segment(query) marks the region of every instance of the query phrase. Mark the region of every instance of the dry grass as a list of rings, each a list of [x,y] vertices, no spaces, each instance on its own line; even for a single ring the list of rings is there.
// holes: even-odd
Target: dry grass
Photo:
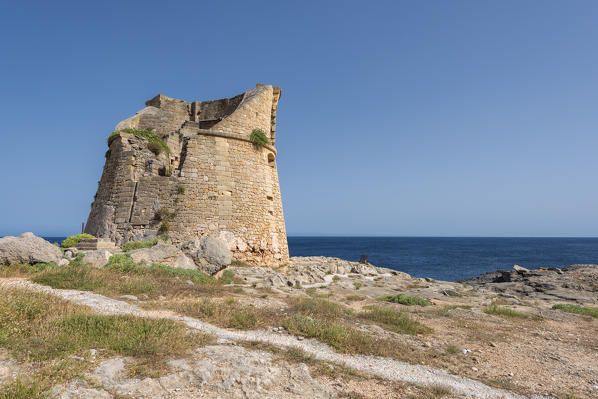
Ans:
[[[132,295],[147,295],[150,299],[160,296],[170,296],[187,295],[191,296],[208,295],[217,296],[227,292],[227,288],[222,287],[222,282],[196,270],[174,268],[158,264],[151,265],[137,264],[125,255],[116,255],[111,258],[106,268],[98,269],[92,268],[78,260],[73,261],[70,265],[63,267],[55,267],[47,266],[41,269],[38,265],[29,267],[23,266],[13,266],[9,268],[12,275],[26,276],[36,283],[62,289],[72,289],[96,292],[107,296]]]
[[[265,328],[282,326],[291,334],[316,339],[329,345],[340,353],[347,353],[377,355],[397,358],[403,360],[412,360],[413,351],[391,339],[377,337],[376,335],[354,328],[357,323],[363,321],[376,324],[383,328],[399,333],[417,334],[429,332],[431,330],[412,319],[408,315],[393,309],[370,308],[357,314],[344,306],[324,299],[304,297],[292,297],[286,299],[290,307],[283,311],[276,309],[244,305],[233,298],[220,299],[200,298],[184,298],[171,301],[156,301],[144,303],[143,307],[154,308],[165,308],[189,316],[204,320],[221,327],[243,329]]]
[[[94,315],[88,307],[76,305],[51,295],[15,289],[2,289],[0,297],[0,346],[8,350],[12,357],[20,361],[33,362],[37,365],[35,380],[17,380],[5,387],[0,393],[0,398],[42,397],[42,393],[57,383],[71,380],[81,375],[91,363],[70,359],[71,355],[85,356],[90,349],[103,350],[107,356],[116,355],[136,357],[158,369],[165,356],[182,356],[192,349],[204,345],[211,337],[198,333],[188,334],[184,324],[164,319],[147,319],[130,316],[118,316]]]
[[[494,302],[487,307],[483,311],[484,313],[492,315],[503,316],[511,318],[521,318],[523,319],[528,318],[528,315],[508,308],[499,306]]]
[[[405,294],[398,294],[396,295],[385,296],[378,298],[378,300],[387,302],[403,304],[409,306],[415,305],[422,306],[427,306],[432,305],[432,302],[425,298],[418,297]]]

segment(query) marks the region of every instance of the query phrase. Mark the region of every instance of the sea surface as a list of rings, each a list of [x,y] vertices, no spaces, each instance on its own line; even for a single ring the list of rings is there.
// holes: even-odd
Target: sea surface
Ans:
[[[336,257],[357,262],[362,254],[367,255],[371,264],[405,272],[415,277],[428,277],[440,280],[455,281],[479,275],[486,272],[502,269],[510,269],[515,264],[531,269],[539,267],[561,267],[581,263],[591,263],[598,264],[598,238],[493,238],[437,237],[288,237],[290,256],[321,256]],[[60,242],[66,237],[44,237],[51,242]]]

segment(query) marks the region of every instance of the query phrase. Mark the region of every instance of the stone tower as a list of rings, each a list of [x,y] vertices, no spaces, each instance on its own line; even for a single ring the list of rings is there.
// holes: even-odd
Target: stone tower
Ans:
[[[101,179],[84,231],[97,237],[110,238],[121,246],[128,241],[146,239],[165,233],[174,244],[206,236],[219,237],[227,243],[235,258],[253,264],[274,265],[286,262],[289,257],[276,162],[275,133],[277,104],[281,93],[280,87],[257,84],[256,88],[234,97],[211,101],[187,102],[159,95],[146,102],[146,107],[134,116],[119,123],[108,141],[109,148]],[[256,146],[250,139],[250,134],[257,128],[266,134],[270,144]],[[153,132],[164,141],[158,144],[139,132],[144,130]]]

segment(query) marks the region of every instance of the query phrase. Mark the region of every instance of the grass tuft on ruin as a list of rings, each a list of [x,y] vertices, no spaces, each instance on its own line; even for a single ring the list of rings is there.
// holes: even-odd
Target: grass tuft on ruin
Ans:
[[[111,143],[113,138],[120,133],[127,133],[132,134],[138,137],[146,139],[148,142],[148,149],[154,153],[154,154],[158,155],[162,152],[168,154],[172,153],[170,149],[163,139],[154,132],[150,130],[142,129],[125,128],[121,130],[112,132],[108,138],[108,146]]]
[[[267,137],[263,130],[259,129],[253,129],[253,130],[250,135],[250,141],[253,143],[255,147],[259,148],[264,147],[270,144],[270,140]]]
[[[75,247],[81,239],[91,239],[96,238],[92,235],[88,234],[80,234],[76,235],[72,235],[68,237],[64,240],[62,241],[61,246],[62,248],[66,248]]]

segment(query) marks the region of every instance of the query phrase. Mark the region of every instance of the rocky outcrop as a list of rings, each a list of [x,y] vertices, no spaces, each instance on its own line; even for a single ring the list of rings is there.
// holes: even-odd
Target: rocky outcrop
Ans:
[[[11,236],[0,238],[0,264],[27,263],[31,264],[40,263],[59,262],[62,257],[62,252],[58,247],[41,238],[34,235],[33,233],[27,232],[17,237]]]
[[[574,265],[561,269],[553,267],[547,268],[540,268],[533,270],[517,267],[512,270],[502,270],[486,273],[479,276],[461,281],[469,285],[480,286],[504,294],[531,297],[536,299],[576,301],[582,303],[598,303],[598,265],[586,265]]]
[[[209,274],[213,274],[221,270],[231,264],[232,258],[231,252],[225,242],[217,238],[209,237],[205,237],[200,239],[187,241],[181,244],[180,247],[185,253],[191,257],[200,270]]]
[[[139,249],[133,251],[129,254],[132,260],[138,263],[143,262],[149,265],[156,263],[163,264],[173,267],[189,269],[195,269],[197,268],[193,260],[186,256],[180,249],[175,246],[161,242],[158,243],[152,247]]]
[[[376,267],[370,264],[365,264],[343,260],[338,258],[320,257],[292,257],[289,266],[274,270],[266,267],[232,266],[228,268],[235,273],[236,276],[250,284],[254,284],[259,287],[275,287],[294,286],[307,288],[316,285],[329,284],[333,279],[333,275],[346,275],[355,274],[368,277],[388,275],[399,276],[410,278],[408,274],[389,269]]]
[[[217,345],[198,349],[200,360],[184,359],[170,360],[167,364],[172,372],[159,378],[138,379],[125,377],[127,358],[115,358],[104,361],[87,377],[101,383],[96,386],[90,386],[86,381],[80,380],[63,387],[54,388],[53,393],[61,399],[88,398],[113,398],[106,390],[116,394],[128,397],[161,398],[246,398],[250,399],[267,398],[307,398],[320,399],[336,397],[333,390],[325,384],[312,378],[306,364],[291,364],[279,360],[273,367],[274,355],[263,351],[251,351],[239,346]]]

